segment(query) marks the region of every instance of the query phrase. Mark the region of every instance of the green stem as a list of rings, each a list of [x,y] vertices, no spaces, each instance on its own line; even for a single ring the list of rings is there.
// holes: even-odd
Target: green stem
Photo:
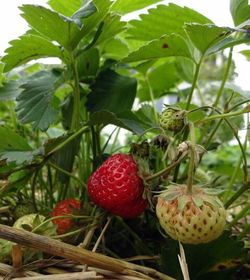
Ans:
[[[156,173],[145,178],[146,181],[150,181],[157,178],[161,176],[163,176],[167,174],[169,172],[182,161],[185,156],[181,156],[180,158],[179,156],[179,159],[175,161],[168,166],[162,170]]]
[[[239,234],[238,239],[238,240],[242,240],[247,234],[248,236],[248,234],[250,231],[250,224],[245,224],[245,225],[241,233]]]
[[[237,111],[224,114],[214,115],[208,117],[201,120],[196,121],[199,123],[201,123],[217,119],[221,119],[225,118],[238,116],[243,114],[248,113],[248,110],[243,109],[238,111]]]
[[[230,223],[228,226],[229,227],[231,227],[235,225],[239,220],[246,216],[250,213],[250,203],[248,203],[234,218]]]
[[[75,176],[71,173],[63,169],[56,165],[51,162],[49,162],[49,165],[55,169],[66,175],[75,180],[81,185],[85,187],[87,187],[87,185],[77,177]]]
[[[78,136],[83,133],[87,131],[88,131],[89,127],[88,126],[84,126],[77,131],[71,135],[63,142],[57,146],[47,154],[47,157],[51,155],[61,149],[73,140]]]
[[[220,119],[219,121],[213,129],[213,130],[209,136],[209,138],[207,140],[205,145],[204,146],[205,148],[209,147],[209,145],[215,134],[219,128],[223,120],[224,119]]]
[[[243,146],[238,135],[233,126],[230,122],[229,120],[225,119],[224,119],[228,126],[231,130],[238,143],[239,147],[240,148],[243,160],[243,165],[244,179],[244,183],[247,183],[248,181],[248,175],[247,160],[245,151],[246,147],[246,141],[244,146]]]
[[[192,194],[193,179],[194,175],[195,165],[195,132],[194,125],[191,121],[189,124],[190,132],[190,138],[191,142],[190,149],[190,159],[188,172],[187,187],[187,192],[188,194]]]
[[[77,68],[77,62],[73,55],[71,55],[71,67],[73,72],[74,82],[74,94],[73,111],[71,123],[71,131],[75,131],[75,130],[79,129],[80,125],[80,95],[79,78]]]
[[[233,188],[234,183],[237,177],[238,173],[239,172],[242,161],[242,154],[239,158],[238,162],[235,168],[230,180],[228,185],[226,189],[227,189],[226,193],[224,195],[226,201],[231,192]]]
[[[244,192],[250,189],[250,184],[248,183],[246,184],[244,184],[230,199],[225,203],[225,207],[226,209],[230,207],[229,206],[233,204]]]
[[[145,79],[149,90],[150,98],[152,103],[153,109],[154,114],[155,122],[158,123],[158,116],[155,105],[155,100],[154,93],[149,81],[148,76],[145,76]]]
[[[197,82],[200,69],[202,62],[203,57],[201,57],[200,61],[196,64],[195,64],[196,66],[193,80],[190,93],[189,93],[187,101],[186,108],[184,109],[189,110],[190,105],[192,100],[193,94],[196,87]]]
[[[215,108],[218,104],[223,92],[225,84],[227,80],[231,66],[232,62],[233,47],[231,47],[230,50],[228,58],[227,63],[226,69],[223,76],[223,79],[220,86],[219,90],[218,90],[216,98],[213,104],[213,105]]]

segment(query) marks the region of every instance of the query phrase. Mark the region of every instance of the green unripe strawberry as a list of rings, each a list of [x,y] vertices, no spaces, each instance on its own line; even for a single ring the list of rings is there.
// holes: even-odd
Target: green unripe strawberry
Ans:
[[[169,131],[177,132],[181,131],[185,124],[185,111],[177,109],[171,108],[166,108],[162,113],[160,116],[159,121],[160,125],[164,130]]]

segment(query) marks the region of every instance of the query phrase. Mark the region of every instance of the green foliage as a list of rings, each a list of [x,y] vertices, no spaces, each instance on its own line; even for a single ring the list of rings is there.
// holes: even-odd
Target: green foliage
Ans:
[[[82,4],[82,0],[66,1],[68,0],[49,0],[48,3],[51,8],[55,11],[64,15],[68,17],[70,17],[80,8]]]
[[[114,71],[107,69],[99,74],[94,84],[91,85],[91,91],[88,96],[87,107],[91,112],[96,111],[106,110],[111,112],[116,113],[122,112],[131,109],[135,98],[136,92],[136,88],[137,84],[136,79],[130,77],[124,76],[119,75]]]
[[[0,127],[1,140],[0,143],[0,158],[2,159],[6,159],[8,163],[11,162],[16,162],[16,164],[21,164],[25,162],[31,162],[33,158],[34,154],[34,153],[31,147],[24,138],[20,136],[16,133],[11,130],[11,129],[4,127]]]
[[[154,40],[148,43],[137,50],[131,53],[127,57],[122,60],[122,62],[132,62],[153,59],[169,57],[184,57],[191,58],[191,56],[189,48],[185,40],[180,36],[176,34],[172,34],[170,35],[166,35],[162,37],[159,39]]]
[[[139,173],[146,187],[143,195],[151,197],[152,208],[147,210],[139,217],[128,221],[113,217],[105,236],[105,246],[98,247],[99,253],[115,255],[119,258],[144,255],[151,256],[160,256],[160,263],[153,259],[140,261],[145,266],[156,268],[178,279],[183,279],[178,259],[179,245],[160,233],[154,209],[158,192],[171,182],[181,185],[194,182],[204,183],[210,192],[219,194],[229,211],[228,216],[232,221],[227,226],[237,238],[226,232],[218,239],[210,243],[194,246],[184,246],[191,279],[228,279],[234,275],[236,266],[244,262],[245,250],[249,228],[244,225],[248,207],[244,205],[249,199],[249,165],[250,155],[246,136],[240,136],[249,125],[243,115],[248,110],[249,91],[243,90],[235,83],[236,71],[233,59],[233,47],[250,42],[248,34],[249,6],[246,0],[231,0],[230,7],[236,28],[216,26],[205,16],[187,7],[181,7],[171,3],[150,8],[147,14],[141,14],[139,10],[162,1],[154,0],[84,0],[48,0],[51,9],[34,5],[25,5],[20,8],[22,15],[31,29],[17,39],[12,40],[0,63],[0,222],[11,226],[16,218],[11,212],[1,214],[5,206],[19,205],[21,201],[32,201],[33,208],[48,218],[56,201],[74,197],[82,201],[82,215],[91,221],[78,236],[71,232],[75,243],[79,244],[89,233],[92,221],[96,221],[97,228],[93,235],[92,243],[97,239],[107,216],[89,200],[86,185],[91,174],[111,153],[128,153],[136,147],[146,147],[147,162],[142,164],[145,170],[139,166]],[[164,132],[159,125],[159,117],[166,106],[182,112],[185,116],[181,131]],[[32,60],[49,57],[58,58],[56,64],[37,63]],[[203,182],[193,176],[192,161],[197,164],[196,169],[207,178]],[[121,21],[130,11],[140,15],[138,20]],[[4,258],[9,257],[8,244],[0,241],[0,248],[4,253]],[[249,49],[241,52],[249,60]],[[82,218],[78,223],[83,229]],[[229,47],[231,52],[223,52]],[[176,119],[184,117],[177,114]]]
[[[19,94],[20,94],[21,90],[19,87],[19,82],[12,80],[10,82],[4,83],[2,87],[0,87],[0,101],[14,100]]]
[[[34,30],[38,31],[42,36],[58,43],[62,46],[69,51],[74,49],[77,45],[82,37],[81,32],[78,26],[74,21],[74,20],[61,15],[53,11],[41,6],[28,5],[24,5],[20,8],[23,13],[22,16]]]
[[[16,109],[18,117],[21,123],[32,123],[34,129],[38,129],[45,130],[49,127],[49,125],[55,122],[57,117],[58,111],[56,107],[55,100],[53,95],[55,91],[56,87],[56,83],[58,79],[58,74],[50,71],[42,71],[32,75],[24,84],[20,85],[23,90],[17,99],[18,104]]]
[[[249,5],[247,0],[230,0],[230,9],[231,13],[235,26],[237,26],[246,21],[250,19],[250,14],[249,16],[250,10],[250,5]]]
[[[207,279],[207,274],[211,275],[212,270],[221,263],[223,263],[229,260],[235,260],[239,261],[245,255],[244,244],[236,240],[236,238],[230,236],[229,232],[225,231],[223,235],[216,240],[206,244],[196,245],[184,245],[184,249],[189,271],[190,277],[192,279]],[[162,249],[161,261],[161,265],[165,273],[169,275],[178,279],[182,279],[182,275],[180,269],[178,258],[179,250],[179,245],[177,241],[168,240],[168,244]],[[218,274],[222,277],[217,279],[227,279],[228,274],[223,275],[219,270],[213,274],[214,277]],[[235,274],[237,266],[237,261],[233,271]],[[232,271],[230,271],[230,272],[232,276]],[[212,278],[213,280],[218,278]],[[227,270],[227,267],[224,269]]]
[[[220,41],[227,36],[233,32],[228,28],[222,27],[218,27],[214,25],[209,24],[203,25],[195,23],[196,24],[186,24],[185,26],[185,30],[186,30],[189,37],[196,48],[204,55],[208,49]]]
[[[10,41],[11,46],[6,51],[7,55],[4,56],[2,60],[5,64],[5,71],[9,71],[14,68],[18,66],[22,65],[34,59],[42,58],[47,57],[54,57],[63,58],[63,54],[59,47],[54,44],[48,40],[39,36],[33,35],[27,35],[22,36],[17,40]]]
[[[149,10],[148,14],[144,15],[140,15],[141,20],[134,20],[130,21],[130,27],[128,31],[129,37],[137,40],[148,41],[153,39],[157,39],[164,35],[173,33],[178,34],[185,37],[186,36],[184,28],[184,24],[193,22],[203,24],[212,23],[209,19],[195,11],[189,8],[185,7],[184,8],[174,4],[170,3],[169,5],[161,5],[157,6],[157,8]]]
[[[146,7],[162,1],[163,0],[129,0],[125,1],[121,0],[116,0],[113,5],[112,4],[111,10],[116,12],[120,14],[125,14],[141,9],[146,8]]]

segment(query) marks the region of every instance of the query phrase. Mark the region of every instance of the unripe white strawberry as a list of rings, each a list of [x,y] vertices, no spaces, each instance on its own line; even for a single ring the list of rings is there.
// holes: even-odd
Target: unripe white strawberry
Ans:
[[[158,218],[161,226],[170,237],[183,243],[192,244],[207,243],[219,237],[223,231],[226,223],[226,212],[218,197],[211,194],[207,194],[205,190],[200,187],[193,187],[193,191],[192,194],[187,194],[187,185],[183,185],[179,186],[173,186],[167,191],[159,196],[157,201],[156,212]]]

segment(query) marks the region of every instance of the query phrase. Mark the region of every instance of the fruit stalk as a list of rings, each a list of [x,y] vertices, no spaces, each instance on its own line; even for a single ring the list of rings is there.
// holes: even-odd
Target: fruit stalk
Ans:
[[[187,192],[188,194],[192,194],[193,179],[195,166],[195,133],[194,126],[192,122],[189,123],[190,135],[191,142],[190,149],[190,158],[188,174],[187,185]]]

